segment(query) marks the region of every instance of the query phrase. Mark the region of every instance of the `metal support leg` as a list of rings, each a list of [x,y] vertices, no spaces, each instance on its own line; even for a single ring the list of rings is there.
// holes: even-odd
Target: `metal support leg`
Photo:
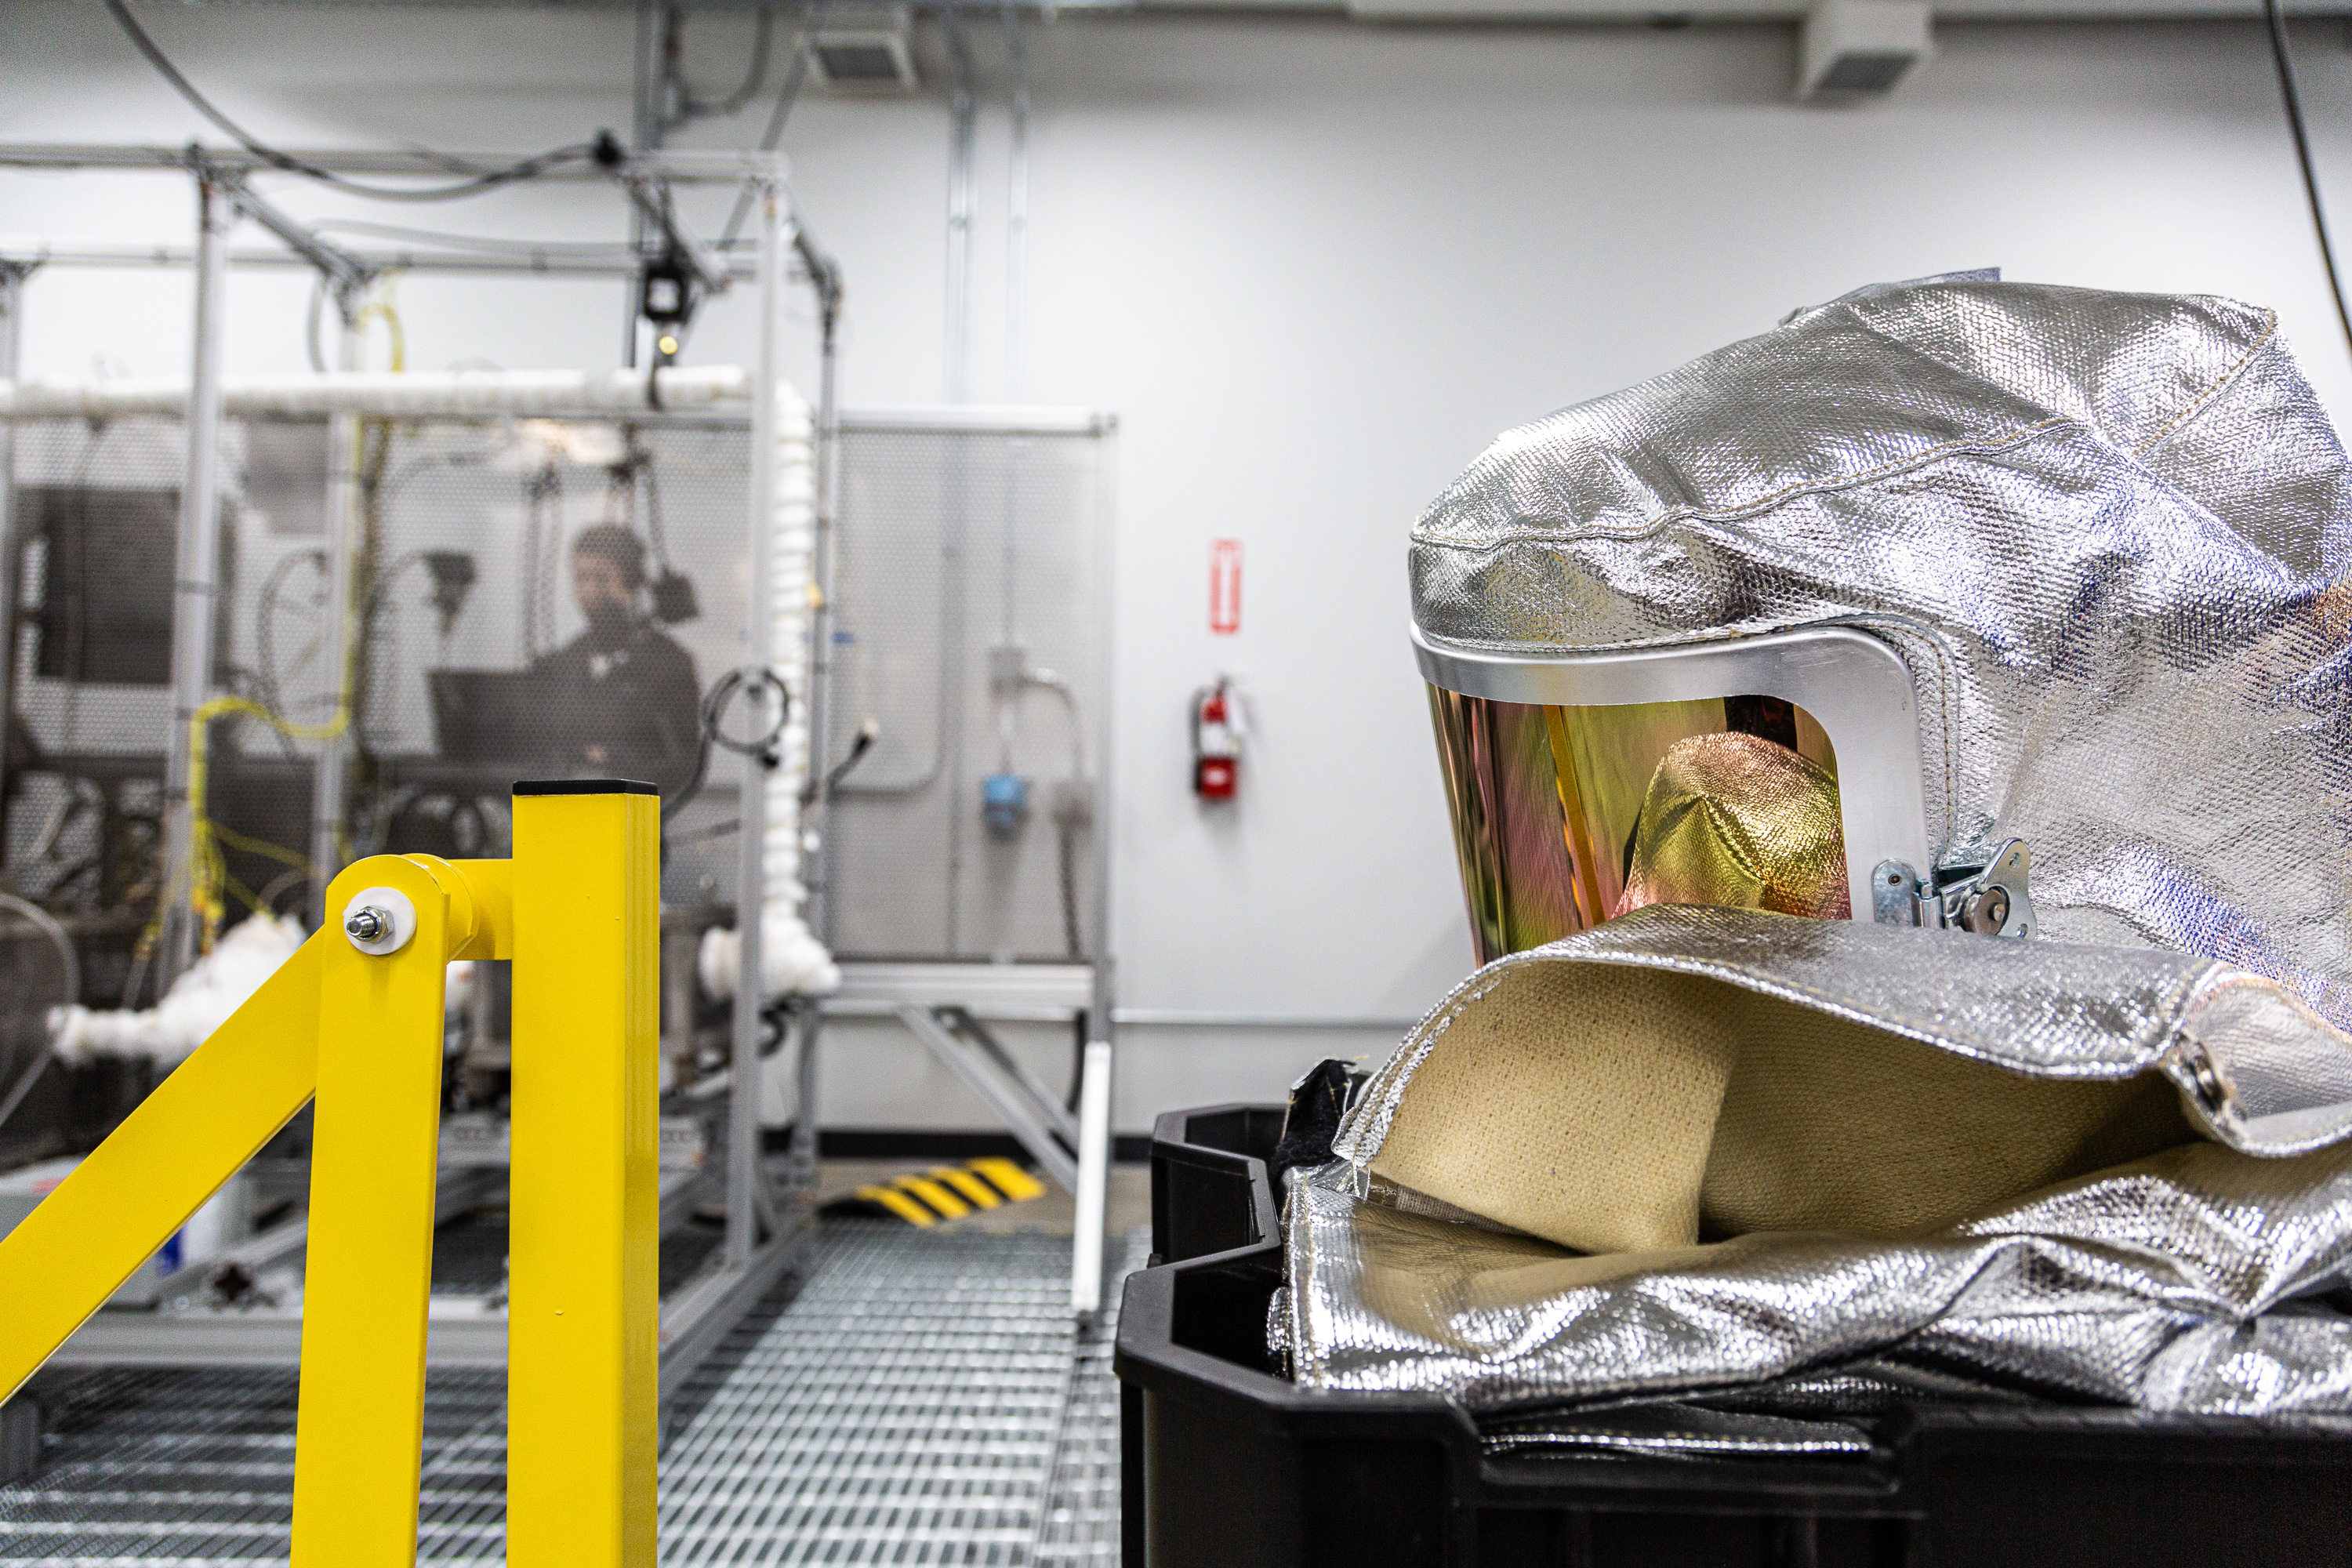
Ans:
[[[950,1005],[934,1009],[934,1016],[950,1033],[975,1047],[1014,1087],[1050,1132],[1063,1143],[1075,1150],[1078,1145],[1079,1123],[1054,1091],[1024,1066],[1003,1045],[981,1019],[961,1006]]]
[[[221,183],[200,172],[196,296],[196,338],[186,424],[188,448],[180,518],[172,644],[173,726],[167,740],[164,837],[165,874],[157,994],[194,962],[200,922],[191,904],[194,824],[188,797],[192,773],[191,723],[211,691],[217,568],[219,428],[221,414],[221,368],[227,263],[226,238],[236,215]]]
[[[326,509],[328,595],[325,633],[337,712],[347,727],[358,721],[352,706],[355,658],[351,641],[353,618],[351,602],[354,552],[362,523],[362,426],[355,416],[334,416],[329,426],[329,478]],[[308,905],[320,927],[324,927],[326,883],[340,870],[344,847],[345,782],[349,729],[324,741],[314,763],[310,857],[320,880]],[[354,300],[344,312],[338,363],[346,372],[360,369],[361,342]]]
[[[15,662],[18,584],[16,570],[18,549],[14,516],[15,470],[15,425],[0,426],[0,725],[14,717],[16,685]],[[23,318],[23,284],[33,269],[26,264],[0,260],[0,380],[14,382],[18,374]],[[0,805],[0,868],[5,868],[6,827],[5,805]],[[0,803],[5,800],[5,754],[0,754]]]
[[[1110,1120],[1114,1050],[1109,1041],[1096,1039],[1086,1046],[1081,1077],[1077,1185],[1074,1188],[1075,1205],[1072,1286],[1072,1309],[1080,1315],[1090,1317],[1102,1307],[1103,1262],[1112,1133]]]
[[[737,900],[739,972],[734,1006],[728,1148],[725,1263],[731,1268],[747,1268],[758,1241],[753,1205],[759,1137],[761,1014],[765,999],[762,922],[766,895],[765,850],[770,762],[755,751],[743,756],[739,800],[740,822]],[[760,336],[751,435],[750,540],[750,599],[746,626],[747,664],[764,672],[773,663],[773,543],[777,506],[778,356],[782,213],[780,193],[772,185],[759,191]]]
[[[785,1171],[785,1188],[782,1197],[787,1224],[796,1226],[807,1219],[816,1189],[820,1147],[820,1124],[818,1117],[819,1069],[817,1056],[822,1036],[823,1011],[813,1005],[804,1016],[796,1062],[793,1122]]]

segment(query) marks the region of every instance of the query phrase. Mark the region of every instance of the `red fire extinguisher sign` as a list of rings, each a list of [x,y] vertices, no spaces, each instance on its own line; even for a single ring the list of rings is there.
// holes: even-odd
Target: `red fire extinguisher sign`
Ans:
[[[1237,539],[1213,540],[1210,552],[1209,620],[1211,633],[1221,635],[1237,634],[1241,625],[1242,544]]]

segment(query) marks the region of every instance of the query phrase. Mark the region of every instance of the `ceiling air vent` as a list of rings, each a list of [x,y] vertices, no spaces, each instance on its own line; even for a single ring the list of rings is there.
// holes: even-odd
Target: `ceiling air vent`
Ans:
[[[904,10],[832,14],[821,26],[810,47],[812,72],[822,85],[837,91],[904,92],[917,88],[919,80],[908,45],[908,21]]]
[[[1856,100],[1885,95],[1932,52],[1929,5],[1907,0],[1817,0],[1803,22],[1798,89],[1801,99],[1830,102]]]

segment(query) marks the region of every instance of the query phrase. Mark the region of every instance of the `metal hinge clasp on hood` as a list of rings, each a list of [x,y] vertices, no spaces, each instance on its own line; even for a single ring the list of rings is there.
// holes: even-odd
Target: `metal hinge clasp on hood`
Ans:
[[[1961,879],[1933,888],[1907,862],[1891,859],[1879,862],[1872,879],[1873,918],[1875,923],[1962,929],[1983,934],[2014,937],[2032,936],[2039,924],[2029,891],[2031,849],[2021,839],[2009,839],[1995,851],[1990,863],[1980,870],[1956,873]]]

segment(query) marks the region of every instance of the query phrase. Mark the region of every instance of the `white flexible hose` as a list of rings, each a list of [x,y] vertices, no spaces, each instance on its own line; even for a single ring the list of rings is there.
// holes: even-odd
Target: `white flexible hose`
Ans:
[[[149,1059],[167,1068],[188,1056],[275,973],[306,938],[299,921],[262,912],[249,917],[225,933],[211,952],[176,979],[156,1007],[134,1011],[67,1006],[51,1010],[49,1022],[53,1052],[70,1066],[106,1057]]]
[[[839,967],[803,919],[801,795],[811,776],[812,745],[807,721],[811,681],[816,490],[813,420],[808,406],[793,389],[779,388],[776,504],[772,547],[772,652],[789,695],[789,712],[778,742],[779,764],[766,787],[765,823],[742,828],[761,831],[766,890],[761,921],[764,996],[829,994],[841,984]],[[698,963],[702,986],[715,999],[735,994],[740,947],[735,931],[715,929],[705,933]]]
[[[155,1007],[139,1010],[95,1009],[72,1005],[51,1009],[48,1017],[52,1053],[68,1065],[79,1066],[101,1058],[147,1059],[168,1070],[189,1055],[261,988],[306,941],[306,931],[295,916],[276,916],[265,910],[251,915],[224,933],[212,951],[177,978]],[[444,1005],[450,1014],[462,1016],[472,993],[474,964],[458,960],[447,965]]]

